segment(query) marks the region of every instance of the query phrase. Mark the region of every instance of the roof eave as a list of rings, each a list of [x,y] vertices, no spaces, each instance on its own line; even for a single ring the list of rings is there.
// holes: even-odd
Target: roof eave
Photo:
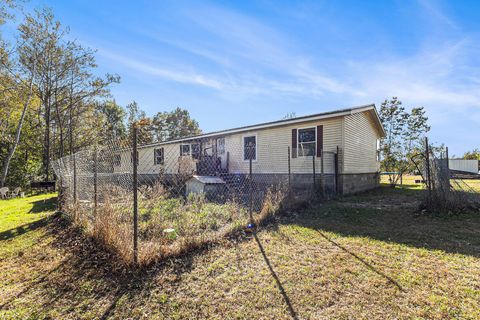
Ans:
[[[386,136],[386,133],[380,118],[377,110],[374,104],[372,110],[373,110],[374,118],[376,119],[378,127],[380,131],[380,137],[383,138]]]
[[[385,132],[376,111],[375,104],[369,104],[367,105],[346,109],[313,115],[304,116],[286,120],[277,121],[254,125],[219,131],[193,136],[162,142],[154,143],[142,146],[141,148],[164,145],[175,143],[179,143],[192,140],[210,138],[223,135],[245,132],[273,127],[283,126],[293,124],[305,122],[332,118],[350,115],[356,113],[374,110],[376,118],[382,133],[385,134]]]

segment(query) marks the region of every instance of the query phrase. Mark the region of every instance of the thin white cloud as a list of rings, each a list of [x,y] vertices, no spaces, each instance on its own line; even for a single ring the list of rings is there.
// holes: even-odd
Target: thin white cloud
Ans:
[[[476,38],[466,37],[441,43],[429,43],[428,39],[418,47],[418,52],[408,57],[386,56],[347,61],[336,60],[336,65],[325,70],[318,64],[318,60],[302,51],[301,46],[280,31],[252,17],[218,6],[190,7],[182,11],[180,20],[189,24],[203,37],[183,39],[177,35],[172,39],[165,33],[156,33],[154,29],[143,33],[153,40],[198,56],[208,62],[208,67],[194,59],[190,60],[183,57],[173,57],[182,68],[175,69],[147,62],[133,54],[125,56],[102,50],[101,54],[135,71],[172,81],[210,88],[228,99],[240,99],[257,95],[273,96],[288,95],[305,98],[338,100],[345,104],[367,101],[380,101],[387,97],[396,96],[415,105],[425,105],[433,111],[431,118],[437,121],[446,121],[452,114],[452,106],[463,112],[471,112],[477,120],[480,112],[480,69],[470,67],[472,58],[480,55],[479,48],[475,47]],[[433,2],[420,1],[420,7],[443,27],[456,28],[456,23]]]
[[[472,108],[480,108],[480,85],[475,76],[480,70],[474,67],[466,67],[469,57],[475,56],[480,53],[473,50],[468,39],[462,39],[455,43],[448,44],[441,47],[433,47],[409,58],[396,60],[364,62],[360,67],[352,68],[359,77],[359,85],[369,96],[389,93],[421,104],[450,107],[454,105],[457,109]]]
[[[201,30],[202,40],[195,39],[182,40],[181,37],[170,38],[168,34],[151,30],[140,32],[154,40],[206,59],[215,65],[212,72],[223,85],[222,89],[229,92],[249,94],[282,94],[303,95],[318,97],[331,93],[338,94],[351,94],[359,97],[365,94],[344,81],[340,81],[326,72],[321,71],[310,62],[311,58],[298,50],[298,46],[282,33],[251,17],[217,6],[206,6],[204,4],[200,7],[190,7],[182,12],[183,16],[181,20],[194,25],[194,30]],[[182,61],[187,64],[192,62]]]
[[[208,76],[199,73],[168,69],[160,67],[156,65],[140,61],[140,58],[116,54],[104,49],[99,49],[98,54],[106,58],[110,59],[134,71],[152,75],[176,82],[203,86],[219,90],[223,87],[222,83]]]
[[[458,24],[446,14],[442,10],[440,4],[435,0],[418,0],[418,2],[424,10],[426,14],[426,17],[430,17],[435,23],[440,23],[448,26],[454,29],[459,29]]]

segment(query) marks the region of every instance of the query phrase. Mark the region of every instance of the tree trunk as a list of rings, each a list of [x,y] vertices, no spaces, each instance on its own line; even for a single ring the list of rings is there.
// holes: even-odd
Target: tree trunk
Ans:
[[[49,60],[47,66],[47,70],[45,82],[45,97],[44,101],[45,109],[44,121],[45,123],[44,146],[43,162],[45,177],[45,181],[49,181],[50,147],[50,142],[51,108],[51,99],[52,91],[51,93],[52,88],[51,65]]]
[[[27,98],[24,105],[20,119],[16,130],[15,139],[13,144],[10,148],[6,158],[5,158],[3,162],[3,166],[0,178],[0,187],[4,187],[8,173],[10,163],[13,157],[19,143],[25,116],[32,96],[33,90],[34,77],[35,67],[30,80],[29,86],[29,90]]]
[[[56,129],[57,129],[59,133],[58,152],[57,154],[58,158],[62,158],[64,155],[64,141],[63,126],[61,114],[61,108],[59,104],[58,95],[58,81],[56,81],[55,88],[55,105],[56,125]]]
[[[45,173],[45,181],[49,181],[49,166],[50,144],[50,99],[48,95],[47,96],[45,107],[45,127],[44,146],[44,150],[43,161]]]

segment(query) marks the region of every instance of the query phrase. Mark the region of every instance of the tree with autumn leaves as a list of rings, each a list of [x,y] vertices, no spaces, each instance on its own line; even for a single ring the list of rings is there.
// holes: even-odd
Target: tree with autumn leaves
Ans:
[[[98,76],[96,70],[95,51],[69,39],[69,29],[61,24],[50,9],[39,9],[20,18],[18,7],[23,3],[12,0],[0,2],[0,28],[6,20],[19,21],[16,32],[11,38],[17,39],[14,43],[0,42],[0,186],[26,186],[32,180],[53,180],[51,160],[72,154],[95,143],[100,143],[113,139],[128,139],[128,129],[133,122],[147,117],[135,102],[128,105],[127,110],[116,103],[110,94],[110,87],[120,81],[119,75],[109,74]],[[200,133],[198,123],[190,118],[188,111],[178,108],[171,112],[161,112],[147,121],[150,125],[145,128],[149,142]],[[0,39],[5,30],[0,29]]]

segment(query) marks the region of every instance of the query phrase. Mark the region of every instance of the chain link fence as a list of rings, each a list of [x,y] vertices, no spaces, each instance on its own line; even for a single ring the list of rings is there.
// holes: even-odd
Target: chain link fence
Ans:
[[[342,151],[337,147],[332,150],[315,150],[314,144],[301,144],[292,149],[288,141],[277,143],[257,141],[257,134],[243,134],[220,136],[202,136],[182,139],[161,143],[144,143],[150,139],[140,128],[132,130],[131,138],[125,141],[116,140],[96,145],[53,162],[53,168],[60,181],[62,210],[89,233],[118,254],[124,262],[145,264],[215,241],[243,228],[254,228],[285,205],[317,198],[329,198],[337,193],[339,186],[339,159]]]
[[[476,210],[480,209],[480,193],[475,190],[462,179],[454,178],[449,167],[449,159],[448,148],[436,148],[429,144],[428,138],[425,138],[423,152],[414,155],[411,159],[420,173],[427,191],[422,207],[431,212],[445,212],[456,213],[472,209]]]

